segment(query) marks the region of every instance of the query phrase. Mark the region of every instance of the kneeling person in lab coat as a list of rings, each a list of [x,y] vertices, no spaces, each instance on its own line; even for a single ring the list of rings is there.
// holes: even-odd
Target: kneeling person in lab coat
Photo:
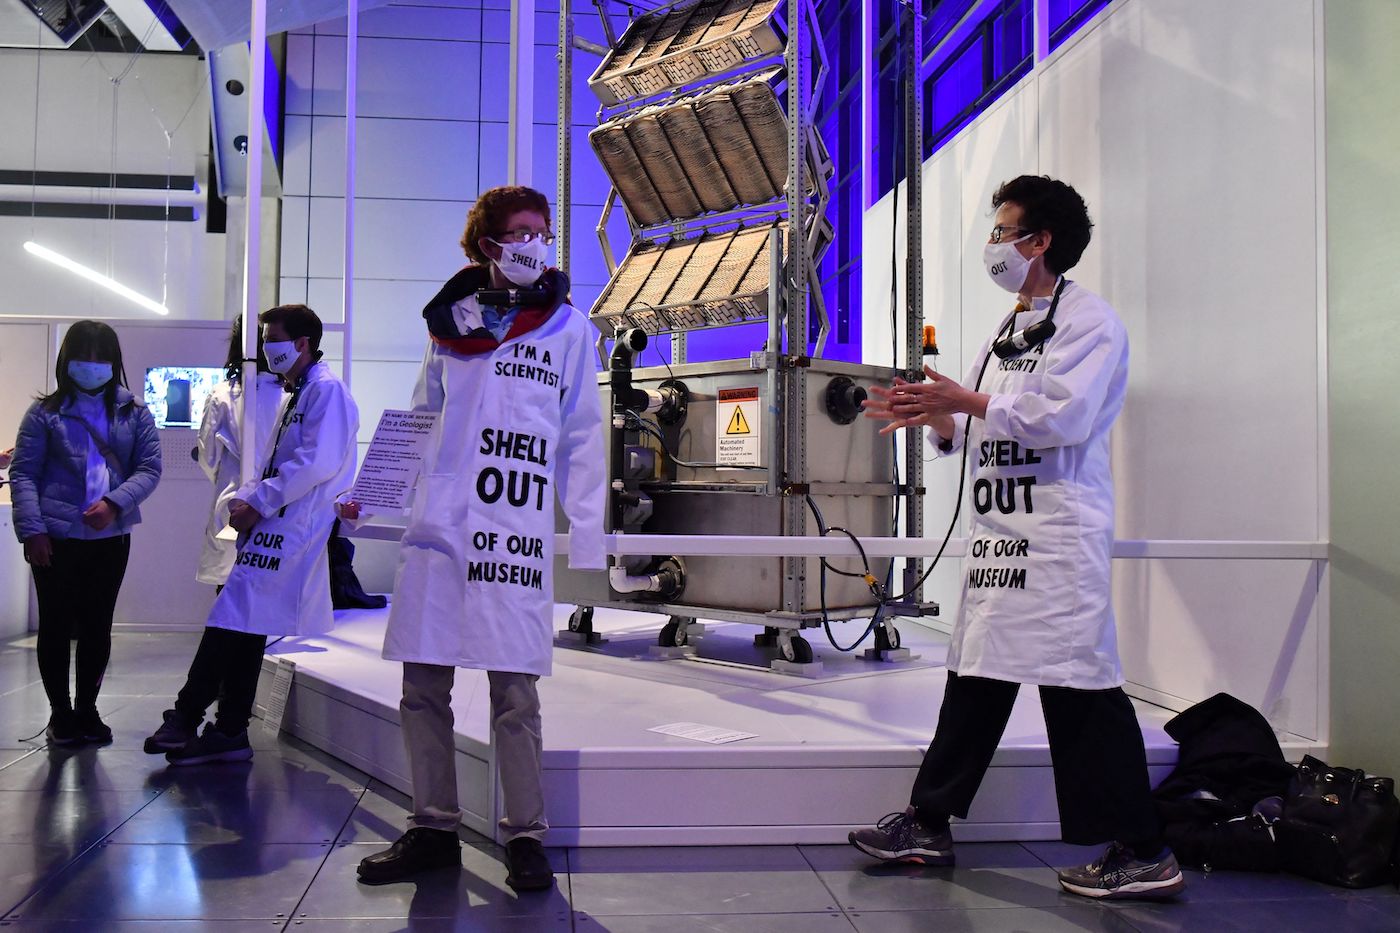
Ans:
[[[541,782],[541,723],[537,680],[551,671],[553,624],[552,577],[556,496],[571,524],[569,563],[572,568],[604,570],[605,461],[591,324],[569,304],[567,280],[545,264],[552,237],[548,201],[533,189],[511,186],[484,192],[470,213],[461,246],[475,262],[448,281],[424,311],[431,337],[414,397],[414,409],[441,412],[424,461],[401,553],[383,655],[404,665],[401,723],[411,769],[414,803],[409,830],[389,848],[360,862],[359,881],[376,885],[406,879],[426,869],[460,865],[458,806],[451,694],[456,667],[487,671],[493,736],[506,812],[500,827],[506,846],[509,885],[518,890],[548,889],[554,878],[540,841],[547,828]],[[479,292],[510,288],[530,289],[543,295],[540,301],[483,305]],[[352,502],[342,514],[355,518]]]
[[[335,498],[350,489],[354,476],[359,412],[344,383],[321,360],[322,323],[315,313],[304,305],[284,305],[262,313],[263,352],[270,370],[281,375],[288,396],[271,435],[270,452],[257,467],[255,480],[237,489],[229,503],[229,523],[238,534],[233,566],[209,613],[204,637],[173,709],[165,711],[163,725],[145,741],[147,753],[166,752],[170,764],[189,765],[217,761],[242,761],[253,757],[247,734],[267,636],[310,635],[328,632],[334,623],[325,550],[335,516]],[[216,719],[199,732],[206,710],[218,699]]]
[[[993,282],[1019,298],[995,336],[984,343],[961,384],[926,368],[928,381],[875,389],[866,415],[892,422],[885,429],[930,427],[929,441],[940,456],[970,454],[971,525],[962,596],[947,659],[947,684],[934,738],[915,781],[909,808],[850,835],[851,844],[878,859],[947,865],[954,861],[949,817],[966,817],[1010,717],[1020,684],[1038,685],[1047,729],[1063,839],[1076,844],[1111,843],[1102,857],[1088,866],[1063,870],[1058,877],[1065,891],[1094,898],[1171,897],[1185,887],[1176,859],[1163,843],[1151,800],[1142,733],[1123,686],[1110,593],[1114,508],[1108,434],[1124,403],[1129,349],[1124,325],[1105,300],[1065,278],[1089,242],[1091,225],[1083,199],[1070,186],[1046,177],[1022,176],[1005,183],[993,196],[994,224],[983,261]]]

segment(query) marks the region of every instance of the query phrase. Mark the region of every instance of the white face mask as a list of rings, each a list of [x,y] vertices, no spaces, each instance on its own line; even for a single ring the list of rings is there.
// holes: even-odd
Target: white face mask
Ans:
[[[984,247],[984,264],[990,277],[998,286],[1011,293],[1018,293],[1027,279],[1032,261],[1021,254],[1015,245],[1031,237],[1033,232],[1013,241],[1005,241],[998,243],[987,243]]]
[[[526,243],[495,243],[502,248],[502,258],[492,261],[507,279],[516,285],[531,286],[544,274],[549,247],[543,240],[538,238]]]
[[[268,368],[274,373],[283,374],[290,370],[299,358],[300,355],[296,348],[296,341],[264,341],[263,352],[268,364]]]

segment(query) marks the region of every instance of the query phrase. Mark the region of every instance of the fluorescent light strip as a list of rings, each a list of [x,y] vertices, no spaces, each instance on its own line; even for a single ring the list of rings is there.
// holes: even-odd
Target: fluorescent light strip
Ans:
[[[102,286],[119,295],[159,315],[169,315],[169,310],[165,306],[131,289],[112,279],[45,247],[31,241],[26,241],[22,247],[29,253],[67,270],[83,278]]]

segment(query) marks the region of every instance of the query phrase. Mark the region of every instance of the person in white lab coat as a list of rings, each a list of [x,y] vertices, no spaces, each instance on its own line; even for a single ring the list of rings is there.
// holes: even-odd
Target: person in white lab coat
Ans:
[[[331,629],[333,618],[325,547],[335,518],[335,498],[350,489],[354,474],[359,412],[344,383],[321,360],[322,323],[305,305],[283,305],[261,314],[265,355],[270,371],[280,374],[289,393],[258,478],[238,489],[229,503],[229,523],[237,533],[237,555],[227,581],[211,608],[201,646],[173,709],[165,711],[163,724],[145,743],[147,753],[163,753],[174,766],[252,758],[247,732],[267,636],[321,634]],[[218,699],[216,720],[197,733],[207,708]]]
[[[594,329],[569,303],[565,277],[545,265],[551,241],[549,203],[538,191],[513,185],[484,192],[471,211],[461,245],[475,262],[448,281],[424,311],[432,337],[414,396],[414,409],[441,413],[424,461],[403,545],[382,655],[405,665],[401,719],[414,784],[410,829],[388,849],[361,861],[358,880],[372,885],[408,879],[423,870],[460,864],[451,692],[456,667],[488,671],[493,736],[506,813],[500,827],[507,846],[508,884],[520,891],[550,888],[554,878],[540,841],[547,828],[541,782],[541,724],[537,680],[551,671],[553,624],[552,571],[556,496],[571,524],[569,563],[572,568],[604,570],[605,475],[601,412],[592,351]],[[480,291],[514,287],[542,296],[541,300],[482,305]]]
[[[214,485],[215,495],[196,576],[198,582],[221,586],[226,582],[236,556],[235,541],[219,535],[228,526],[229,506],[240,486],[242,409],[242,366],[243,354],[241,317],[232,326],[225,366],[225,380],[212,391],[206,403],[197,441],[197,462]],[[254,464],[264,463],[268,444],[287,396],[281,389],[281,377],[269,370],[262,352],[262,337],[260,329],[257,336],[257,378]]]
[[[1172,897],[1185,885],[1175,857],[1164,844],[1152,804],[1142,734],[1123,684],[1109,587],[1114,510],[1108,434],[1123,405],[1127,382],[1128,348],[1125,327],[1105,300],[1064,277],[1089,244],[1091,225],[1083,199],[1068,185],[1046,177],[1021,176],[1003,184],[992,199],[996,215],[983,260],[995,283],[1018,296],[1016,308],[981,348],[961,384],[926,368],[927,381],[876,389],[866,415],[891,422],[884,430],[926,426],[936,454],[970,459],[972,521],[960,607],[947,657],[947,684],[935,734],[915,782],[908,809],[849,835],[853,845],[878,859],[948,865],[954,861],[949,817],[966,817],[1008,721],[1020,684],[1039,686],[1054,773],[1063,839],[1076,844],[1110,843],[1101,859],[1059,873],[1064,890],[1093,898]]]

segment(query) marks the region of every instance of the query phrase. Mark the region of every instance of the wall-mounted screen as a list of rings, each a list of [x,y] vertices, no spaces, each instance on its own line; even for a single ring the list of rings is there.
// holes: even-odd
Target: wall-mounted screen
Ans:
[[[224,371],[216,367],[181,367],[168,366],[151,368],[146,371],[144,390],[145,403],[152,414],[158,428],[197,428],[202,420],[205,405],[213,389],[226,379]]]

